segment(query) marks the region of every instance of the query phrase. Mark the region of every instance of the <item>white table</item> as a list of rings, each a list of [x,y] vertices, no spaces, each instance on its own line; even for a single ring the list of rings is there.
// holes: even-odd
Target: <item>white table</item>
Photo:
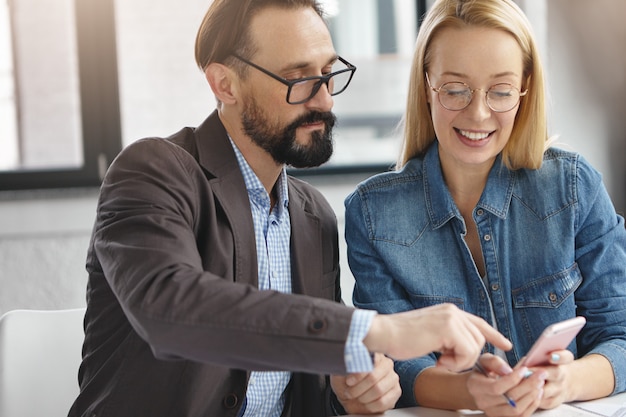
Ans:
[[[618,395],[593,401],[569,404],[565,404],[552,410],[541,410],[534,413],[533,416],[540,417],[596,417],[600,416],[613,417],[626,417],[626,392]],[[485,416],[481,412],[452,411],[418,407],[410,408],[398,409],[388,411],[382,416],[387,417],[451,417],[472,416],[476,417]],[[348,417],[368,417],[364,415],[351,415]]]

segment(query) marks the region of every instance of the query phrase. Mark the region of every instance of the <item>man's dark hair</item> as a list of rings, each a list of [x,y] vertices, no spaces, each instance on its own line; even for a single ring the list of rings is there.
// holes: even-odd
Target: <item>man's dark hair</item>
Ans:
[[[197,64],[203,71],[210,63],[227,63],[234,52],[248,59],[253,54],[255,47],[249,33],[251,19],[260,11],[268,7],[275,7],[287,9],[305,7],[313,8],[323,19],[324,14],[318,0],[214,0],[201,23],[196,39],[195,50],[195,56]]]

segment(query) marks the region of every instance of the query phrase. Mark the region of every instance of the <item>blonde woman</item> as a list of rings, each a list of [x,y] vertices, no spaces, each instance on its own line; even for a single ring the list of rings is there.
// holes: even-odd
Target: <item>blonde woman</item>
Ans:
[[[480,361],[491,377],[469,370],[458,374],[437,366],[437,353],[394,364],[404,390],[398,406],[420,405],[448,409],[481,409],[489,416],[528,416],[538,408],[552,408],[564,402],[594,399],[626,390],[626,232],[623,218],[617,215],[598,172],[578,154],[548,147],[543,71],[530,25],[521,10],[510,0],[438,0],[425,17],[418,36],[412,69],[406,113],[403,148],[395,171],[381,174],[363,182],[346,200],[346,233],[349,263],[356,281],[353,297],[355,306],[387,313],[412,310],[449,302],[488,321],[514,343],[508,352],[490,347]],[[546,326],[581,314],[588,322],[569,349],[553,352],[552,364],[528,369],[517,364]]]

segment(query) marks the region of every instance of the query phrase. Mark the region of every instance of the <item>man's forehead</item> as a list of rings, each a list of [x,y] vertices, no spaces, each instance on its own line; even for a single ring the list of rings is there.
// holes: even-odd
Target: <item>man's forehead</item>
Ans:
[[[252,20],[250,32],[256,51],[256,56],[276,59],[282,56],[289,57],[291,61],[309,61],[317,55],[334,56],[334,49],[330,33],[324,21],[312,7],[287,8],[269,7],[258,12]]]

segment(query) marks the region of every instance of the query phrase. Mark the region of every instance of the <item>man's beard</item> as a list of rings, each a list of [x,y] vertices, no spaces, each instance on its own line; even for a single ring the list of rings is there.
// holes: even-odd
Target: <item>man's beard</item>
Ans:
[[[270,122],[254,99],[250,97],[245,105],[242,117],[242,125],[245,132],[256,144],[269,153],[276,162],[298,168],[313,167],[319,166],[329,160],[333,152],[333,145],[332,130],[337,118],[330,112],[321,112],[313,111],[301,116],[285,127],[278,126]],[[296,143],[296,129],[304,124],[323,121],[325,125],[324,131],[315,131],[311,133],[310,143],[303,145]]]

